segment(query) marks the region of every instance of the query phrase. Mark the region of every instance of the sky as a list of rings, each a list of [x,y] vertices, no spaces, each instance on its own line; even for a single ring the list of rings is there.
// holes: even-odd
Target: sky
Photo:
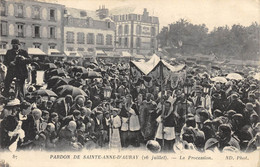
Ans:
[[[215,27],[224,26],[226,25],[231,26],[234,24],[238,24],[248,26],[255,22],[260,23],[260,0],[44,0],[47,1],[62,4],[68,7],[90,10],[95,10],[99,8],[99,6],[103,5],[107,8],[112,11],[116,8],[120,8],[122,12],[128,8],[135,9],[134,11],[142,15],[143,8],[147,8],[148,12],[152,15],[159,17],[160,24],[160,28],[169,24],[177,21],[182,18],[183,18],[194,24],[204,24],[211,30]]]

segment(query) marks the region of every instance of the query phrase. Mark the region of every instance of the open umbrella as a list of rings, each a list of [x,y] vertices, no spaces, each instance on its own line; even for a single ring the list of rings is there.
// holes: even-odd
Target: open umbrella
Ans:
[[[64,70],[63,70],[59,68],[60,69],[54,69],[50,71],[50,75],[53,76],[66,76]]]
[[[74,80],[71,78],[62,78],[58,80],[53,86],[53,88],[56,88],[63,85],[68,85],[69,84],[71,80]]]
[[[71,71],[74,72],[84,72],[86,69],[84,67],[80,66],[76,66],[72,67]]]
[[[58,67],[53,63],[46,63],[45,66],[46,71],[48,69],[56,69]]]
[[[95,63],[89,63],[84,65],[86,66],[84,67],[93,69],[95,68],[99,68],[98,67]]]
[[[98,78],[102,78],[102,75],[100,73],[93,71],[87,71],[83,73],[82,76],[83,79],[90,78],[91,79]]]
[[[69,85],[64,85],[62,86],[57,88],[57,91],[60,96],[65,97],[67,95],[72,95],[73,99],[74,98],[79,95],[82,95],[86,97],[87,95],[82,89]]]
[[[41,89],[37,90],[32,94],[37,95],[46,96],[53,97],[57,97],[57,94],[50,90],[46,89]]]
[[[230,73],[225,77],[228,79],[238,80],[242,80],[243,78],[240,74],[236,73]]]
[[[223,77],[215,77],[210,79],[211,81],[223,83],[227,83],[227,79]]]

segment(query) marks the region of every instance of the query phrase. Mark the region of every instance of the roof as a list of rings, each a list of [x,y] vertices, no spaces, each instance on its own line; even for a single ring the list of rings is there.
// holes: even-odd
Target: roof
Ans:
[[[94,20],[101,20],[97,14],[96,11],[85,10],[83,9],[70,8],[66,8],[67,12],[67,15],[69,15],[73,17],[73,18],[77,18],[86,19],[90,17]],[[86,12],[86,16],[81,16],[81,12]]]
[[[116,15],[131,14],[143,14],[144,8],[142,8],[135,6],[120,6],[122,7],[117,7],[110,10],[110,15]]]
[[[41,49],[37,48],[28,48],[28,54],[31,55],[46,55],[46,53],[44,53]]]

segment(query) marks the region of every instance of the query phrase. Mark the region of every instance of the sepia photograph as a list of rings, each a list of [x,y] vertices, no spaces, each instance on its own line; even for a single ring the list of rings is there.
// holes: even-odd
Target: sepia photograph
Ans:
[[[205,167],[214,166],[233,167],[260,167],[260,161],[260,4],[260,0],[52,0],[0,0],[0,7],[0,167],[26,167],[83,166],[140,167],[148,166]]]

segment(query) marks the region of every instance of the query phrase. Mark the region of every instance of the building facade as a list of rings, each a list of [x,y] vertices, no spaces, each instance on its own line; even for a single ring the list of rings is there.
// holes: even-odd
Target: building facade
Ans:
[[[131,53],[144,54],[152,53],[156,51],[158,48],[158,43],[156,37],[158,35],[159,31],[159,21],[158,17],[150,16],[148,11],[147,13],[147,9],[144,9],[143,14],[128,14],[112,15],[111,17],[113,21],[114,19],[116,26],[116,50],[119,51],[127,51]]]
[[[66,8],[64,18],[64,51],[76,51],[85,52],[91,54],[95,54],[99,51],[113,51],[115,43],[115,25],[113,21],[108,16],[108,10],[103,7],[95,11],[90,11],[72,8]]]
[[[0,22],[1,22],[0,29],[0,49],[11,49],[11,40],[15,38],[19,39],[23,49],[34,48],[39,48],[47,54],[49,49],[56,49],[62,52],[63,48],[63,20],[64,6],[59,4],[48,3],[36,1],[22,0],[24,1],[16,0],[1,0],[0,7],[1,11]]]

